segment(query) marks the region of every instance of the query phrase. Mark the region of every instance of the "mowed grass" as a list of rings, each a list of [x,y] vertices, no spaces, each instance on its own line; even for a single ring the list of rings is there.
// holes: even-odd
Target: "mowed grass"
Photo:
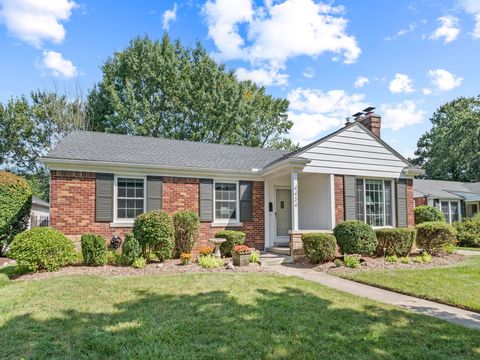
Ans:
[[[476,247],[456,247],[457,250],[463,250],[476,251],[480,251],[480,248]]]
[[[480,355],[480,332],[426,316],[418,315],[329,289],[313,283],[294,278],[261,274],[242,274],[209,273],[158,276],[105,277],[95,276],[60,277],[46,280],[9,283],[0,288],[0,359],[287,359],[478,359]]]
[[[480,256],[472,256],[461,262],[454,265],[449,266],[421,269],[376,270],[346,274],[340,276],[364,283],[377,286],[428,299],[445,303],[480,312]]]

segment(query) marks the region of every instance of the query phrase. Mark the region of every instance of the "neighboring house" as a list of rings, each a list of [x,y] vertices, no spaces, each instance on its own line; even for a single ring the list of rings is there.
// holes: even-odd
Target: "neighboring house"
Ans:
[[[40,226],[49,226],[49,203],[35,196],[32,196],[32,204],[31,211],[30,215],[29,228]]]
[[[472,183],[448,181],[414,179],[414,197],[416,206],[425,205],[430,205],[439,208],[445,214],[447,222],[451,223],[458,220],[462,217],[471,217],[480,211],[480,182]]]
[[[331,231],[335,225],[347,219],[358,219],[377,227],[405,227],[414,225],[413,212],[414,205],[412,179],[421,172],[380,139],[381,118],[369,111],[337,131],[294,152],[268,149],[91,132],[73,132],[42,160],[51,169],[50,209],[51,225],[77,241],[82,233],[97,233],[107,237],[131,232],[134,218],[145,211],[163,209],[170,213],[187,209],[199,212],[201,223],[198,246],[208,245],[208,240],[218,231],[225,228],[243,230],[249,245],[261,250],[280,244],[295,247],[302,233],[314,231]]]

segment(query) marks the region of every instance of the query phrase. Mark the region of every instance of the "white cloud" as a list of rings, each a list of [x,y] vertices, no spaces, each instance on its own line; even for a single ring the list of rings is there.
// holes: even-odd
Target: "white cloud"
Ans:
[[[164,30],[168,30],[171,22],[172,22],[176,19],[177,5],[175,2],[172,10],[167,10],[163,13],[162,22],[162,26]]]
[[[408,100],[398,104],[384,104],[380,106],[380,113],[382,116],[382,128],[391,129],[395,131],[400,129],[404,127],[416,124],[423,122],[426,117],[426,112],[418,108],[414,101]]]
[[[77,75],[77,70],[71,61],[63,58],[62,54],[58,52],[45,50],[43,53],[43,62],[42,64],[44,68],[51,70],[53,75],[56,77],[60,76],[65,78],[69,78],[73,77]]]
[[[359,76],[354,83],[354,87],[357,88],[361,88],[369,83],[369,79],[368,78],[363,76]]]
[[[389,90],[393,93],[410,93],[414,91],[413,84],[412,80],[410,79],[408,75],[397,73],[394,79],[390,82],[389,86]]]
[[[389,41],[391,41],[395,39],[403,36],[414,31],[415,30],[417,26],[415,22],[412,23],[407,26],[409,27],[400,30],[393,36],[389,36],[384,39],[384,40]]]
[[[432,84],[436,86],[438,90],[443,91],[447,91],[455,88],[461,85],[463,79],[462,77],[458,77],[444,69],[435,69],[428,72],[429,77],[432,79]]]
[[[476,0],[459,0],[458,2],[461,7],[462,7],[464,11],[474,16],[475,24],[475,26],[472,33],[472,37],[475,38],[480,39],[480,1]]]
[[[294,142],[298,142],[302,145],[306,144],[318,138],[320,133],[329,129],[336,127],[340,127],[344,122],[346,117],[363,109],[368,106],[364,100],[364,95],[360,94],[349,94],[343,90],[332,90],[325,92],[318,89],[308,89],[298,88],[291,91],[287,97],[290,102],[289,118],[294,124],[290,133],[291,138]]]
[[[284,73],[280,73],[279,70],[274,70],[265,68],[250,70],[240,67],[234,72],[239,80],[251,80],[257,84],[261,86],[284,85],[288,84],[288,75]]]
[[[347,21],[342,15],[345,9],[340,6],[335,7],[310,0],[291,0],[277,1],[265,0],[263,6],[254,6],[251,0],[210,0],[203,6],[203,13],[207,20],[209,36],[213,39],[218,51],[215,55],[222,60],[241,60],[248,61],[255,66],[265,67],[265,63],[272,68],[282,68],[288,59],[304,55],[316,58],[326,52],[342,55],[345,63],[354,63],[358,58],[361,51],[354,36],[348,34],[346,30]]]
[[[458,36],[460,32],[460,28],[458,26],[458,18],[454,16],[445,16],[437,18],[437,21],[442,25],[436,29],[434,33],[429,38],[433,40],[438,40],[444,37],[444,43],[446,44],[451,42],[455,40]]]
[[[430,95],[432,94],[432,90],[429,88],[423,88],[422,91],[423,94],[426,95]]]
[[[305,77],[309,78],[313,78],[315,75],[315,69],[311,67],[306,67],[308,68],[305,68],[302,74]]]
[[[66,32],[62,23],[68,20],[71,15],[72,10],[78,6],[74,1],[66,0],[48,0],[43,1],[25,0],[0,0],[0,22],[4,23],[9,32],[14,36],[36,47],[40,47],[44,41],[50,41],[54,43],[60,43],[64,40]]]

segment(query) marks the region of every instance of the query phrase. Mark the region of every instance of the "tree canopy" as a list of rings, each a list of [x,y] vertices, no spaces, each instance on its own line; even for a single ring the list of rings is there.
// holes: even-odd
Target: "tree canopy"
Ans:
[[[445,104],[438,108],[430,119],[433,125],[431,130],[426,133],[419,139],[415,153],[417,157],[413,160],[414,164],[422,166],[425,171],[425,177],[430,179],[464,181],[480,181],[480,96],[475,97],[461,97]]]
[[[239,81],[233,72],[218,64],[214,60],[198,42],[195,48],[184,47],[178,40],[172,42],[166,34],[161,41],[152,41],[147,37],[134,39],[127,48],[116,53],[103,64],[103,78],[89,94],[90,116],[93,130],[128,134],[217,143],[245,145],[259,147],[292,147],[292,143],[284,137],[293,124],[287,117],[288,100],[274,97],[265,93],[265,88],[259,87],[251,81]]]

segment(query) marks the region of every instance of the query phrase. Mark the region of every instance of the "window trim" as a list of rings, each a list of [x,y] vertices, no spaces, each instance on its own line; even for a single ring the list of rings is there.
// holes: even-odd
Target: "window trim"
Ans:
[[[461,204],[460,200],[444,199],[439,198],[438,200],[437,208],[443,213],[441,205],[443,201],[448,203],[449,212],[447,220],[446,218],[448,224],[452,224],[452,210],[451,203],[457,203],[457,207],[458,211],[457,216],[458,214],[458,221],[462,220],[462,215]]]
[[[383,183],[383,215],[384,225],[376,226],[368,225],[375,229],[384,228],[392,228],[396,227],[396,195],[394,179],[384,178],[362,177],[356,177],[356,181],[358,180],[362,180],[363,190],[362,195],[363,193],[363,219],[362,221],[367,224],[366,220],[367,216],[366,206],[366,189],[365,180],[381,180]],[[385,225],[387,216],[386,215],[386,205],[385,186],[385,182],[390,182],[391,188],[391,195],[390,199],[391,203],[391,216],[392,218],[391,225]]]
[[[237,180],[234,181],[230,180],[214,179],[213,184],[213,225],[241,225],[240,220],[240,209],[239,188],[239,181]],[[216,219],[216,183],[235,184],[236,188],[236,218],[234,219]]]
[[[113,225],[124,224],[128,226],[133,225],[135,218],[118,218],[118,212],[117,214],[118,206],[118,179],[120,178],[135,179],[139,179],[143,180],[144,193],[143,212],[146,212],[147,200],[147,176],[143,175],[142,176],[115,174],[114,177],[114,190],[113,188],[114,194],[113,198],[114,204],[113,208],[114,214],[113,219]]]

